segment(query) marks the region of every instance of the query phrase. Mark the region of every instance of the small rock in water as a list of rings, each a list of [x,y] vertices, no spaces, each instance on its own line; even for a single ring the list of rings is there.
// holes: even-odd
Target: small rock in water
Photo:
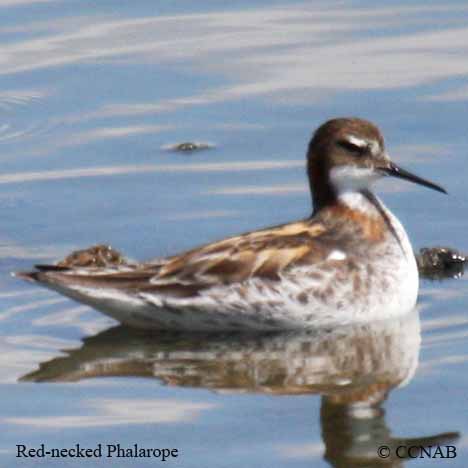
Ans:
[[[57,266],[64,267],[103,267],[116,265],[122,265],[127,263],[124,257],[117,251],[110,246],[101,244],[90,247],[86,249],[74,251],[63,260],[57,263]]]
[[[215,146],[209,143],[197,142],[185,142],[181,143],[168,145],[163,145],[162,149],[173,151],[191,153],[191,152],[203,150],[210,149]]]
[[[431,279],[440,279],[452,277],[459,277],[463,275],[464,271],[464,265],[468,258],[455,249],[447,247],[434,247],[432,248],[421,248],[419,254],[415,256],[421,276]]]
[[[177,145],[176,149],[179,151],[193,151],[200,148],[197,144],[190,142],[185,142],[187,143],[182,143],[178,145]]]

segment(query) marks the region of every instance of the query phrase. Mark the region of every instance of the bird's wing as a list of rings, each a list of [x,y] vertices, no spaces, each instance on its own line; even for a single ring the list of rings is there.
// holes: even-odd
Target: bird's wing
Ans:
[[[324,255],[323,248],[318,248],[318,238],[326,229],[321,223],[302,221],[252,232],[230,238],[201,247],[171,258],[160,268],[156,277],[151,281],[155,284],[175,280],[182,282],[197,280],[210,283],[227,283],[239,282],[255,277],[268,278],[274,280],[279,278],[279,274],[292,265],[306,260],[310,261],[317,260]]]
[[[321,236],[326,230],[325,226],[319,221],[306,220],[244,234],[206,245],[166,259],[155,262],[122,268],[90,269],[65,269],[36,272],[34,279],[41,282],[47,282],[46,275],[50,281],[55,276],[55,281],[87,287],[117,289],[138,292],[151,292],[157,294],[165,294],[176,297],[188,297],[196,294],[200,291],[215,285],[238,283],[253,278],[261,278],[275,281],[280,279],[280,274],[292,266],[310,264],[325,260],[332,248],[321,240]]]

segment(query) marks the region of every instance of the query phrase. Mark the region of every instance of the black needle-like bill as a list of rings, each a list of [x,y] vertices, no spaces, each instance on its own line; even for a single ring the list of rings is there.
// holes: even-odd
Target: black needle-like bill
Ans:
[[[417,176],[391,162],[388,167],[381,168],[381,171],[387,175],[399,178],[413,182],[417,184],[422,185],[440,192],[447,194],[446,190],[442,187],[436,184]]]

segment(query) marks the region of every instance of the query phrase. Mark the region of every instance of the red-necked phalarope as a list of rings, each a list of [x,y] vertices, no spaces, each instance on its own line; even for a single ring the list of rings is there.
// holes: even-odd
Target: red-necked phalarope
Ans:
[[[402,315],[415,306],[418,289],[418,272],[412,248],[406,233],[399,221],[368,188],[372,183],[383,176],[395,176],[444,192],[443,188],[409,173],[391,162],[384,148],[383,138],[377,127],[368,121],[355,118],[342,118],[327,121],[314,134],[308,148],[307,166],[314,207],[312,216],[304,220],[247,233],[196,248],[178,255],[146,263],[89,268],[53,266],[38,266],[38,271],[16,274],[22,278],[38,282],[80,302],[90,305],[124,323],[140,327],[194,330],[257,329],[277,329],[339,324]]]

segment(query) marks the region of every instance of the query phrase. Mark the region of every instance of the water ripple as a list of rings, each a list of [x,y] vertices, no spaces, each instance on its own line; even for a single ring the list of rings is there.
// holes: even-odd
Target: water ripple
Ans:
[[[217,172],[240,171],[271,170],[302,167],[304,166],[304,160],[276,161],[264,161],[259,161],[197,164],[158,164],[114,166],[73,169],[13,173],[0,175],[0,184],[7,184],[29,182],[52,180],[59,180],[76,178],[97,177],[156,172]]]
[[[42,90],[5,90],[0,92],[0,109],[8,111],[18,106],[25,106],[31,103],[39,102],[49,94],[49,92]]]
[[[48,124],[36,124],[30,125],[23,129],[17,129],[13,128],[11,124],[4,124],[0,126],[0,143],[9,143],[13,141],[26,139],[42,135],[49,132],[52,128],[52,125]]]

